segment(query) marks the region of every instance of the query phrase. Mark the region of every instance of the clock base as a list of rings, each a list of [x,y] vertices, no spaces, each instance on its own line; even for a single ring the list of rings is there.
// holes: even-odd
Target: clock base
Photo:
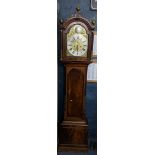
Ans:
[[[65,121],[60,125],[59,132],[59,136],[58,151],[88,151],[88,126],[86,122],[82,121],[78,121],[74,122],[70,121]]]
[[[88,152],[88,146],[86,145],[69,145],[65,144],[67,145],[63,144],[60,144],[58,148],[59,153],[60,152],[64,151],[62,152]]]

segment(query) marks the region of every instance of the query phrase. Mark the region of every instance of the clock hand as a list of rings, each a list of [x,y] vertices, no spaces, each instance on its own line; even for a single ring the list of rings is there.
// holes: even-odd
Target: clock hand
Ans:
[[[78,44],[76,47],[77,53],[78,51]]]

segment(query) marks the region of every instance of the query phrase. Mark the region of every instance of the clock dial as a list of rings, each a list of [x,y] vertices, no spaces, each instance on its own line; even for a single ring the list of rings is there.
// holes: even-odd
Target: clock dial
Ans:
[[[75,34],[71,36],[67,42],[67,49],[70,54],[74,56],[80,56],[84,55],[87,51],[87,40],[83,35],[79,34]]]
[[[71,29],[67,36],[67,55],[70,56],[80,56],[84,57],[87,56],[88,40],[88,35],[86,34],[86,30],[80,25],[74,25]]]

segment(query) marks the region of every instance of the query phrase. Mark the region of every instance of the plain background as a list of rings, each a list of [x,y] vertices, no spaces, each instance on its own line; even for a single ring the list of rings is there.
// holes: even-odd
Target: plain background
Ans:
[[[98,155],[139,155],[155,155],[155,73],[155,4],[153,0],[142,1],[136,0],[125,1],[123,0],[98,0],[98,83]],[[56,31],[57,27],[57,5],[56,1],[50,0],[6,0],[0,2],[0,155],[55,155],[57,151],[57,70],[57,35]]]

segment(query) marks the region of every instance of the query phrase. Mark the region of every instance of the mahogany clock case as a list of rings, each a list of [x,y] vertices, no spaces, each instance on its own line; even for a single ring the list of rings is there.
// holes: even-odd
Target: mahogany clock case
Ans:
[[[80,15],[78,11],[74,14],[76,15],[64,21],[61,21],[59,25],[60,35],[60,44],[61,56],[60,61],[64,66],[65,73],[64,76],[65,89],[64,104],[64,108],[63,113],[64,115],[62,121],[58,123],[58,151],[88,151],[88,123],[85,112],[86,87],[87,79],[87,68],[91,61],[92,52],[93,44],[93,31],[95,27],[95,25],[90,22],[85,18]],[[67,35],[72,26],[76,24],[80,25],[84,27],[87,33],[88,37],[88,42],[87,55],[86,57],[76,56],[68,56],[66,55],[67,47]]]

